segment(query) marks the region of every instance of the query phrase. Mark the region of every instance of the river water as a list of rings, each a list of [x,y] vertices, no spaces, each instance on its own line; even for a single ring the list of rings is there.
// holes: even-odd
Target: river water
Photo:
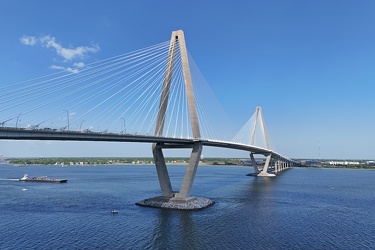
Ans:
[[[250,177],[245,175],[253,168],[233,166],[203,166],[199,167],[191,195],[205,197],[214,200],[216,204],[206,209],[197,211],[180,211],[141,207],[134,205],[136,201],[161,195],[155,169],[151,166],[130,165],[126,166],[93,166],[89,167],[75,166],[22,166],[0,165],[0,249],[375,249],[375,171],[365,170],[296,168],[287,170],[275,178]],[[67,184],[41,183],[28,183],[12,180],[22,177],[26,172],[31,176],[45,176],[68,179]],[[184,166],[169,166],[173,189],[179,188],[185,170]],[[119,210],[118,214],[111,214],[112,209]]]

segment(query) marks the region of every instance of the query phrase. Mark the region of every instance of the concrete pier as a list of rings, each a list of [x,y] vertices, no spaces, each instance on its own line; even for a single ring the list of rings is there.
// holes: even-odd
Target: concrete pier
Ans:
[[[206,208],[214,204],[215,202],[207,198],[199,197],[190,197],[182,199],[173,198],[161,196],[160,196],[148,199],[146,199],[136,203],[136,205],[150,207],[166,209],[187,210],[198,210]]]

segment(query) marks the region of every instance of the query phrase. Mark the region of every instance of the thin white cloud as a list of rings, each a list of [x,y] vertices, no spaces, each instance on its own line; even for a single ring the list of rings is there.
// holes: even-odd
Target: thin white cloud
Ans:
[[[48,35],[44,36],[39,39],[43,46],[47,47],[45,48],[50,48],[55,49],[56,53],[67,61],[74,60],[72,59],[79,58],[83,58],[86,54],[91,53],[95,53],[101,49],[98,45],[94,45],[91,47],[85,46],[81,46],[74,48],[65,48],[60,44],[57,42],[55,37],[52,37]]]
[[[60,70],[65,70],[65,67],[62,66],[52,65],[48,68]]]
[[[57,54],[63,58],[63,62],[67,62],[76,59],[83,59],[90,53],[94,53],[99,52],[100,48],[97,44],[90,46],[79,46],[75,48],[67,48],[63,47],[61,43],[57,42],[56,38],[49,35],[42,36],[38,38],[31,36],[24,35],[20,38],[20,42],[25,45],[32,46],[38,44],[43,47],[55,50]],[[55,65],[50,66],[51,69],[61,70],[73,73],[79,73],[81,68],[85,67],[85,62],[74,62],[72,67],[68,67]]]
[[[34,36],[28,36],[24,35],[20,38],[20,42],[25,45],[34,46],[37,42],[37,38]]]
[[[75,48],[66,48],[62,46],[63,45],[58,42],[57,42],[56,38],[49,35],[46,35],[39,38],[34,37],[36,36],[30,36],[24,35],[20,38],[20,42],[25,45],[33,46],[37,44],[39,44],[44,47],[54,49],[58,55],[62,57],[65,61],[70,61],[77,58],[83,58],[89,53],[95,53],[99,51],[100,47],[96,44],[95,44],[91,46],[79,46]]]
[[[79,63],[74,63],[73,66],[76,67],[81,68],[85,66],[86,65],[82,62],[77,62]]]
[[[79,73],[79,70],[77,68],[65,67],[56,65],[52,65],[48,68],[59,70],[61,70],[73,73]]]
[[[79,70],[74,68],[67,67],[66,70],[67,71],[73,73],[79,73]]]

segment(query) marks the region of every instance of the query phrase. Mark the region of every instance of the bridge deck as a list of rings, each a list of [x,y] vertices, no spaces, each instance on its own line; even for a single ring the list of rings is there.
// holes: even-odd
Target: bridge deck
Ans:
[[[91,141],[114,142],[129,142],[152,143],[163,143],[165,148],[169,147],[173,148],[180,147],[182,148],[187,147],[191,147],[195,141],[200,141],[205,146],[225,148],[241,150],[257,154],[267,155],[271,154],[276,157],[290,161],[293,161],[271,150],[259,147],[248,145],[230,142],[212,140],[188,138],[177,138],[148,135],[127,134],[123,134],[99,132],[85,131],[87,132],[75,131],[69,131],[65,130],[63,131],[51,129],[31,129],[7,127],[0,127],[0,139],[11,140],[45,140],[68,141]]]

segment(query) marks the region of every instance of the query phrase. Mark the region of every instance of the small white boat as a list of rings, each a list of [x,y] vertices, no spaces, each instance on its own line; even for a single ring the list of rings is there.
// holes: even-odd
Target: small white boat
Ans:
[[[113,214],[118,214],[118,210],[113,209],[111,212]]]
[[[22,191],[27,191],[28,189],[27,188],[23,188]]]

